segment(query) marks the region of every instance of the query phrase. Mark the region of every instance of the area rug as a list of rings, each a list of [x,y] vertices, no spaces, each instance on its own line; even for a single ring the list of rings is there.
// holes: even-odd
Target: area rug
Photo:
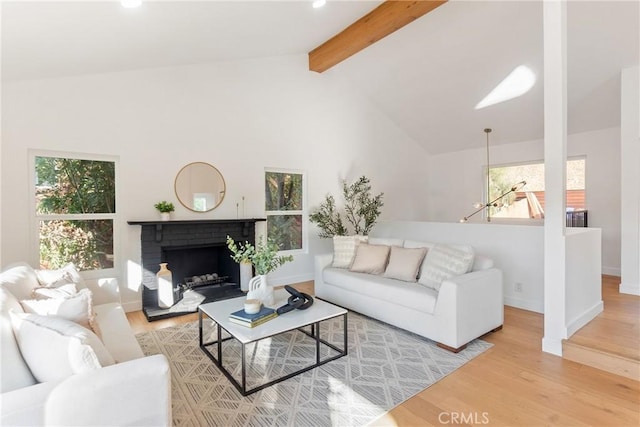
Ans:
[[[245,397],[241,395],[198,346],[198,321],[140,334],[136,336],[146,355],[163,353],[169,359],[172,372],[172,397],[173,423],[177,426],[361,426],[372,422],[394,407],[418,393],[457,369],[493,345],[476,339],[464,350],[457,354],[438,348],[434,342],[394,327],[349,311],[348,318],[348,355]],[[247,374],[247,383],[251,387],[313,363],[316,341],[297,331],[263,340],[246,348],[247,365],[252,367]],[[240,346],[232,339],[223,344],[223,361],[236,379],[240,377]],[[322,322],[321,337],[341,348],[343,341],[342,319]],[[215,330],[209,320],[205,325],[206,340],[215,338]],[[323,345],[322,358],[334,351]]]

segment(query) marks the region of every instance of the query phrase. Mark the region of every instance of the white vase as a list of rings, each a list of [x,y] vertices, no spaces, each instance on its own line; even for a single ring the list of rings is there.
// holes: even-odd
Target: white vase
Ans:
[[[249,280],[249,291],[247,295],[247,299],[257,299],[261,301],[263,305],[268,306],[273,305],[274,301],[274,295],[273,288],[267,284],[267,275],[258,275]]]
[[[253,276],[253,271],[251,262],[239,262],[240,272],[240,287],[243,292],[247,292],[249,289],[249,282]]]
[[[170,212],[161,212],[160,215],[161,220],[164,221],[169,221],[171,216]]]
[[[157,274],[157,278],[158,286],[157,290],[158,294],[158,306],[161,308],[168,308],[174,305],[174,298],[172,280],[172,273],[167,267],[167,263],[160,263],[160,269]]]

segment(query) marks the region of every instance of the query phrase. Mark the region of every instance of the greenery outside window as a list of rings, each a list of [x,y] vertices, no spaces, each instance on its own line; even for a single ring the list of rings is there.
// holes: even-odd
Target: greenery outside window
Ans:
[[[300,251],[306,249],[305,224],[306,213],[304,199],[304,173],[297,171],[265,170],[265,206],[267,221],[267,237],[275,241],[282,251]]]
[[[489,168],[490,180],[490,200],[494,199],[508,191],[515,184],[521,181],[526,181],[526,185],[521,189],[500,200],[499,205],[491,208],[491,217],[496,218],[519,218],[540,219],[544,218],[545,200],[545,182],[544,178],[545,172],[544,162],[536,162],[533,163],[497,166]],[[568,211],[580,211],[586,209],[586,191],[585,180],[586,158],[581,158],[567,160],[566,207]]]
[[[80,271],[110,269],[114,267],[115,255],[114,246],[116,205],[115,189],[116,163],[114,159],[75,157],[66,153],[62,156],[38,153],[32,156],[34,177],[33,184],[36,233],[40,268],[57,269],[72,261]]]

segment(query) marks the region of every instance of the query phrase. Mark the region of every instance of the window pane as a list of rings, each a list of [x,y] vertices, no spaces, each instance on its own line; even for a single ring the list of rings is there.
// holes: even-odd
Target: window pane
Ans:
[[[47,220],[40,222],[39,230],[40,242],[40,268],[47,269],[57,269],[72,261],[79,270],[91,270],[109,268],[113,268],[113,220]]]
[[[267,211],[298,210],[302,210],[302,174],[285,173],[275,172],[265,172],[265,207]]]
[[[272,216],[267,216],[267,235],[276,242],[277,242],[281,250],[289,250],[302,249],[302,215],[274,215]]]
[[[530,164],[490,168],[490,200],[494,200],[503,194],[508,192],[513,185],[521,181],[528,182],[522,189],[497,201],[498,206],[491,208],[491,215],[500,218],[544,218],[545,198],[544,163]],[[568,209],[585,209],[585,159],[567,160],[567,180],[566,205]]]
[[[115,162],[46,157],[35,157],[36,187],[35,191],[36,201],[36,210],[38,214],[69,214],[92,213],[115,213]]]

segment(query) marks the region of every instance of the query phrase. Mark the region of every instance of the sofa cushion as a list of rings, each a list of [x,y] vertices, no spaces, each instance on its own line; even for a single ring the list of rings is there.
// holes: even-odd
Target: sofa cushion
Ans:
[[[390,304],[389,310],[397,310],[396,305],[409,308],[430,314],[434,312],[437,296],[437,292],[432,289],[420,285],[416,283],[410,283],[375,275],[351,272],[346,270],[331,268],[324,268],[322,275],[324,283],[330,285],[353,292],[365,294],[370,297],[389,302]]]
[[[390,247],[385,245],[373,245],[362,243],[357,248],[353,262],[349,270],[355,272],[374,274],[378,275],[383,274],[386,268],[390,249]]]
[[[73,283],[68,283],[56,288],[40,287],[36,288],[32,291],[32,295],[34,299],[63,298],[71,297],[77,294],[78,292],[76,285]]]
[[[333,239],[334,253],[332,266],[336,268],[349,268],[353,261],[356,252],[356,248],[360,242],[367,242],[367,236],[362,236],[357,235],[353,236],[334,236]]]
[[[36,381],[23,358],[13,332],[9,311],[19,312],[23,310],[17,299],[4,287],[0,285],[0,388],[0,392],[3,393],[36,384]]]
[[[464,274],[469,271],[473,263],[474,255],[474,250],[469,246],[458,246],[436,245],[428,251],[425,257],[418,282],[437,291],[440,287],[442,281],[450,278]]]
[[[97,336],[89,330],[71,321],[54,316],[43,316],[32,314],[10,312],[13,328],[22,354],[35,378],[40,382],[54,381],[62,379],[74,374],[85,372],[114,364],[113,359]]]
[[[0,276],[0,285],[5,287],[17,300],[27,299],[31,298],[32,290],[40,285],[35,272],[32,267],[25,263],[19,263],[11,266],[4,270]]]
[[[92,292],[88,289],[82,289],[81,291],[72,296],[42,299],[32,299],[19,301],[26,313],[44,315],[54,315],[77,323],[86,328],[92,328],[93,317],[92,298]]]
[[[427,251],[427,248],[404,248],[397,246],[392,246],[390,252],[389,261],[384,274],[384,277],[401,280],[409,282],[416,282],[419,270]]]
[[[99,327],[101,340],[111,355],[117,363],[144,357],[144,355],[127,319],[126,315],[121,305],[117,303],[109,303],[94,306],[96,325]]]

